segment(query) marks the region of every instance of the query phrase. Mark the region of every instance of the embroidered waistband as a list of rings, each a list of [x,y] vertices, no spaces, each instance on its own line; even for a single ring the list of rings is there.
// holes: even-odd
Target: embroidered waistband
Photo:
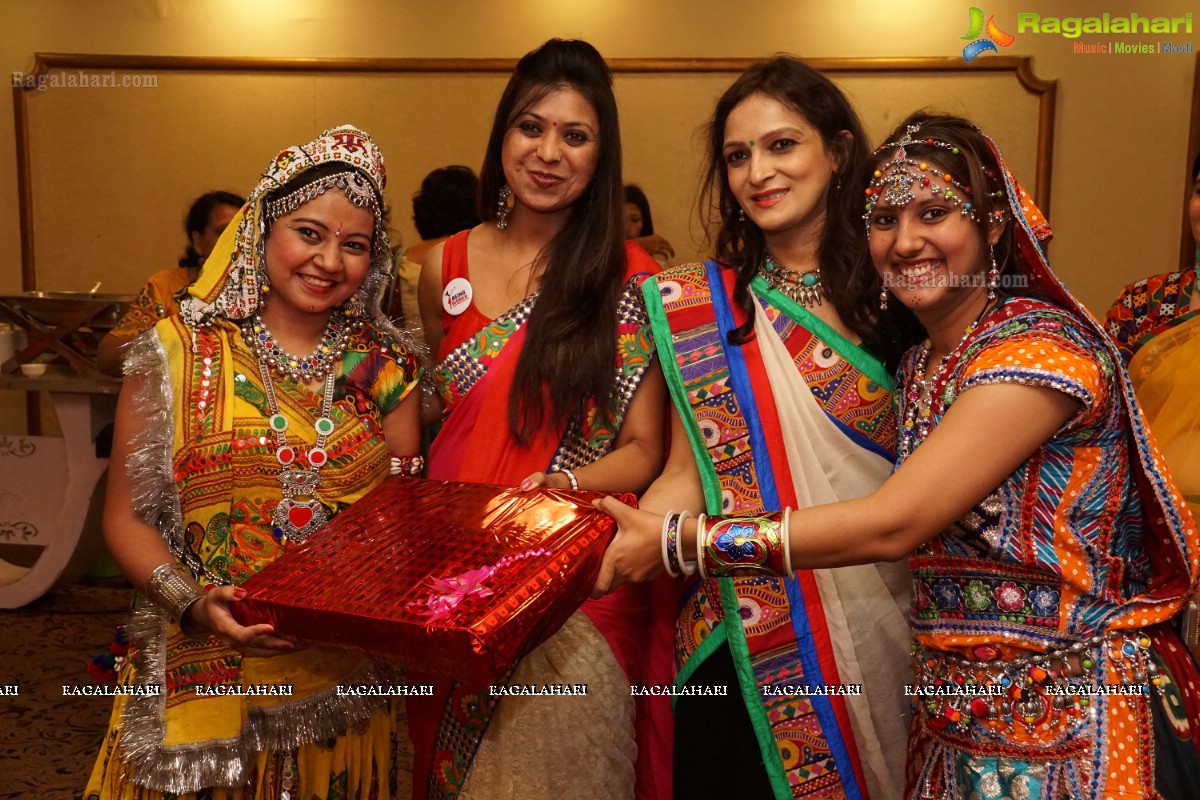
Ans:
[[[1030,733],[1040,726],[1060,724],[1064,716],[1077,717],[1087,713],[1094,697],[1110,695],[1145,695],[1162,681],[1150,652],[1150,637],[1139,631],[1113,631],[1054,650],[1010,660],[999,660],[999,649],[985,644],[974,649],[978,661],[937,650],[924,649],[914,642],[915,682],[911,694],[932,729],[965,734],[976,721],[985,720],[1022,725]]]

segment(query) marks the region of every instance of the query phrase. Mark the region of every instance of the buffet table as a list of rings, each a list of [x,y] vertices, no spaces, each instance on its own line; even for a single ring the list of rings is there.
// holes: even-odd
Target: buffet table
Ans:
[[[24,342],[12,347],[13,355],[0,359],[0,389],[50,394],[62,437],[0,434],[0,544],[11,557],[21,553],[20,564],[0,559],[0,608],[17,608],[34,600],[58,584],[70,584],[92,563],[100,552],[99,521],[107,459],[97,457],[94,442],[98,431],[111,422],[121,381],[98,373],[94,361],[97,343],[117,321],[132,296],[35,292],[0,297],[0,322],[23,332]]]

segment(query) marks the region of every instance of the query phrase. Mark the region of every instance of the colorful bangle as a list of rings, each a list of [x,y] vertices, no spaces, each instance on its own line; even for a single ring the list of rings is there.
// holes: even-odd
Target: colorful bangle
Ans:
[[[679,568],[679,572],[684,578],[689,577],[696,572],[697,566],[697,562],[693,561],[688,561],[682,552],[678,548],[678,544],[682,542],[683,528],[684,521],[688,518],[692,516],[689,511],[685,510],[679,513],[675,529],[677,562]]]
[[[419,455],[411,456],[392,456],[390,460],[390,474],[394,476],[397,475],[405,475],[413,477],[419,477],[423,471],[425,463],[423,456]]]
[[[145,595],[154,603],[166,611],[173,620],[181,621],[188,608],[204,596],[204,592],[186,569],[175,560],[156,567],[147,579]]]
[[[672,577],[682,576],[687,577],[693,574],[696,568],[695,562],[689,562],[680,555],[679,544],[684,520],[692,515],[686,510],[677,513],[672,509],[664,517],[662,529],[662,554],[665,571]]]
[[[707,528],[698,530],[698,541],[702,541],[700,566],[702,574],[712,577],[726,577],[765,574],[787,576],[789,567],[785,556],[786,549],[781,527],[785,512],[776,513],[747,518],[728,517],[716,518]]]
[[[561,468],[557,471],[565,475],[568,479],[572,490],[579,491],[579,483],[574,473],[571,469]]]
[[[665,572],[671,577],[678,577],[680,574],[677,555],[679,515],[672,509],[667,512],[663,519],[661,533],[661,555]]]

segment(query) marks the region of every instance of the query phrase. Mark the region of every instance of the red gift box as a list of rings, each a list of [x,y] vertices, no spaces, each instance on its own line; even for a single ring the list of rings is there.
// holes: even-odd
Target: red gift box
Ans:
[[[392,477],[242,585],[248,595],[232,609],[241,624],[271,623],[279,634],[307,643],[343,646],[390,657],[406,667],[485,685],[504,675],[522,657],[551,636],[590,595],[605,550],[615,531],[615,520],[590,505],[601,493],[542,489],[525,492],[505,487]]]

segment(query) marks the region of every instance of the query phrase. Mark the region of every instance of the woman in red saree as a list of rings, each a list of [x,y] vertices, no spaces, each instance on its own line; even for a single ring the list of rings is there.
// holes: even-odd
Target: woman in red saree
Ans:
[[[443,425],[430,450],[429,478],[499,484],[639,492],[656,476],[661,462],[663,387],[653,356],[639,284],[658,267],[645,251],[623,242],[620,140],[609,69],[594,48],[584,42],[553,40],[522,58],[499,103],[481,174],[481,224],[433,249],[425,261],[419,292],[426,337],[437,358],[435,381],[445,411]],[[414,797],[634,797],[635,762],[633,685],[643,682],[642,656],[648,611],[644,593],[629,592],[586,604],[563,628],[516,667],[509,683],[588,683],[588,696],[571,700],[507,697],[499,704],[481,687],[439,684],[436,697],[409,700],[409,723],[415,751]]]

